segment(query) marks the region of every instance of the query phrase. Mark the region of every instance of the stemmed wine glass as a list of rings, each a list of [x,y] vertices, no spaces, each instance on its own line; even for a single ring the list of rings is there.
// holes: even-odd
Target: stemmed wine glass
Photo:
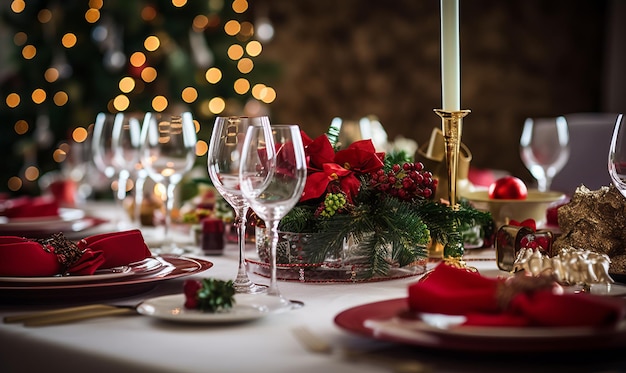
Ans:
[[[560,116],[555,118],[527,118],[525,122],[520,140],[520,152],[522,161],[529,170],[538,183],[538,191],[545,192],[549,190],[554,177],[565,165],[569,158],[569,134],[567,122],[564,116]]]
[[[191,169],[196,159],[196,144],[197,140],[195,126],[192,114],[188,112],[177,114],[147,112],[145,116],[142,131],[141,141],[140,160],[143,167],[154,182],[163,184],[165,188],[165,214],[164,237],[163,243],[158,253],[169,254],[179,254],[185,251],[175,244],[171,236],[171,213],[174,201],[174,191],[176,186],[182,179],[185,173]]]
[[[99,170],[110,180],[114,180],[117,176],[117,192],[114,193],[118,215],[115,223],[118,229],[123,229],[127,228],[128,223],[125,212],[123,210],[123,202],[126,195],[126,188],[128,177],[126,172],[121,172],[124,166],[117,162],[114,162],[113,139],[113,130],[116,121],[123,118],[123,114],[119,114],[99,113],[96,117],[93,130],[92,151],[94,163]]]
[[[242,194],[259,217],[265,221],[270,233],[270,268],[271,274],[268,295],[279,297],[281,304],[290,307],[292,302],[282,297],[277,285],[276,251],[278,240],[278,225],[280,221],[295,205],[301,197],[305,185],[307,168],[303,144],[299,126],[295,125],[272,125],[271,129],[261,126],[253,126],[249,127],[244,141],[242,159],[240,167],[240,182]]]
[[[610,145],[608,156],[608,168],[609,174],[615,187],[626,197],[626,118],[623,114],[619,114],[617,117]]]
[[[141,132],[142,122],[144,115],[139,113],[118,113],[115,117],[112,133],[112,147],[113,153],[112,164],[119,170],[118,185],[126,185],[129,179],[137,179],[137,165],[140,161],[139,156],[141,144]],[[135,197],[139,196],[143,194],[143,182],[135,182]],[[126,194],[126,189],[118,188],[118,198],[123,200]],[[133,219],[136,225],[138,223],[137,208],[133,210]]]
[[[234,282],[234,286],[237,293],[261,293],[267,290],[265,286],[254,284],[247,275],[245,257],[245,235],[246,221],[249,205],[242,195],[239,185],[239,173],[240,163],[242,159],[243,143],[248,126],[256,125],[270,129],[270,122],[268,116],[254,117],[233,117],[218,117],[215,122],[210,142],[207,161],[209,175],[216,189],[233,208],[235,213],[235,226],[237,230],[239,249],[239,263],[237,276]]]

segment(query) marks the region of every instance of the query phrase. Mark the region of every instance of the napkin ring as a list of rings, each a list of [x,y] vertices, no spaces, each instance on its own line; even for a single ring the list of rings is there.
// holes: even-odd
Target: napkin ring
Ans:
[[[558,284],[553,276],[547,276],[547,275],[535,277],[525,275],[522,271],[517,274],[499,283],[496,292],[496,297],[498,305],[502,310],[506,310],[514,297],[522,293],[530,293],[542,290],[558,288]]]
[[[62,268],[62,273],[64,273],[83,256],[83,251],[72,241],[68,239],[61,233],[55,233],[48,238],[42,239],[35,239],[34,241],[42,245],[43,249],[47,252],[50,252],[55,254],[59,263]]]

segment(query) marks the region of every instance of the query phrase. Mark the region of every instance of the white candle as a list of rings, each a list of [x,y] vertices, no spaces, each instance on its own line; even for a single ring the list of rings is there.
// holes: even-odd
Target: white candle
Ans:
[[[441,0],[441,54],[442,76],[442,109],[448,111],[460,111],[460,69],[459,36],[459,4],[458,0]]]

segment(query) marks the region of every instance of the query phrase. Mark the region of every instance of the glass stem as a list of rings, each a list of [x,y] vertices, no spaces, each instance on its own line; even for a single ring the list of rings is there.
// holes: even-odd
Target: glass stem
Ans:
[[[270,269],[271,273],[270,278],[270,282],[268,290],[268,295],[278,296],[280,297],[281,295],[278,288],[277,281],[277,246],[279,237],[278,230],[279,220],[274,220],[267,222],[270,230]]]
[[[540,178],[536,181],[538,181],[538,191],[540,192],[544,192],[548,191],[552,180],[552,178],[548,176],[543,177],[545,178]]]
[[[174,199],[174,191],[177,184],[167,182],[163,182],[166,188],[165,211],[164,237],[162,247],[164,250],[164,252],[170,252],[174,249],[173,240],[170,233],[171,221],[171,213],[173,209]]]
[[[235,223],[235,227],[237,231],[239,250],[239,261],[237,277],[234,283],[235,289],[242,289],[242,290],[251,288],[253,284],[247,275],[247,271],[245,259],[245,249],[246,227],[247,213],[249,208],[246,204],[240,208],[236,209]]]
[[[126,213],[124,209],[124,201],[126,197],[126,189],[128,178],[128,173],[124,171],[121,171],[118,176],[118,182],[116,194],[116,201],[118,218],[116,223],[117,229],[123,229],[128,228],[125,226],[126,218]]]
[[[145,175],[141,173],[138,173],[136,178],[135,185],[135,197],[134,195],[135,204],[133,214],[133,219],[137,227],[141,227],[141,208],[143,203],[144,193]]]

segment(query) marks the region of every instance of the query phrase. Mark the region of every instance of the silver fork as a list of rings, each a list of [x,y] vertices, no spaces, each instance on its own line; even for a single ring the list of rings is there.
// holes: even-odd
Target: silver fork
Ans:
[[[374,363],[391,369],[392,372],[399,373],[426,373],[431,371],[431,367],[419,361],[410,359],[404,359],[400,360],[380,354],[380,351],[363,351],[345,347],[335,348],[328,342],[305,326],[299,326],[292,329],[292,331],[297,340],[309,351],[315,353],[331,355],[336,352],[340,357],[350,361]]]

